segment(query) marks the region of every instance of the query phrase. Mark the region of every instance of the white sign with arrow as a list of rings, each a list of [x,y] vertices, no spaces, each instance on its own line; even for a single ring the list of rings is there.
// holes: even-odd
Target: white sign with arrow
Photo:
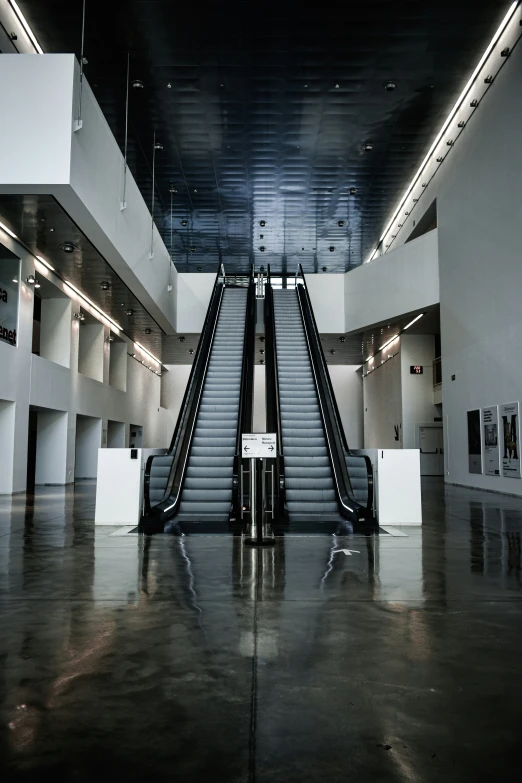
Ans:
[[[277,456],[277,437],[275,433],[253,433],[251,434],[242,434],[242,457],[251,457],[268,458]]]

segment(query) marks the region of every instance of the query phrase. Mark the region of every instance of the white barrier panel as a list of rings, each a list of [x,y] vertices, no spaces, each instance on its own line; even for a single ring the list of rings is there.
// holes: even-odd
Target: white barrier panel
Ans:
[[[118,526],[138,525],[141,517],[143,501],[143,481],[145,464],[149,455],[154,454],[165,454],[166,449],[132,449],[100,448],[98,454],[98,461],[95,516],[95,524]]]
[[[416,449],[369,449],[367,450],[355,450],[353,454],[364,454],[370,457],[374,472],[374,508],[379,525],[404,526],[422,526],[421,486],[420,473],[420,451]]]

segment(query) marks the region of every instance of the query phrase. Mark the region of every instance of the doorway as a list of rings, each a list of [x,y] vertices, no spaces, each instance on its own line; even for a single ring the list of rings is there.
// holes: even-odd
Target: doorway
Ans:
[[[444,456],[443,427],[440,425],[418,425],[418,441],[420,452],[420,459],[421,475],[426,476],[442,476],[444,473]]]
[[[143,427],[138,425],[130,424],[130,437],[129,448],[142,448],[143,440]]]

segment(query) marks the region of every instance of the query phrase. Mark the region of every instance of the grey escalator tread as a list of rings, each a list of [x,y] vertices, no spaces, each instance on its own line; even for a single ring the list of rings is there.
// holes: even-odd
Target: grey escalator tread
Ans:
[[[286,501],[290,522],[314,521],[323,522],[342,521],[338,506],[319,402],[296,290],[274,290],[274,316],[283,445],[285,458]]]
[[[216,327],[197,419],[194,431],[178,513],[174,519],[180,522],[187,521],[228,522],[232,498],[233,466],[238,421],[240,388],[243,359],[244,334],[248,288],[225,288]],[[162,467],[162,473],[169,469],[173,458],[170,454]]]

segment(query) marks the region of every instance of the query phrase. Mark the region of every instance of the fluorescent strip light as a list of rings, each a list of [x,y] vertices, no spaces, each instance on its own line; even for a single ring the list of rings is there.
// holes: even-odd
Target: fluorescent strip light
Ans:
[[[379,241],[380,244],[386,237],[390,228],[393,224],[422,173],[431,156],[447,129],[474,82],[476,77],[490,54],[493,48],[502,34],[516,11],[520,1],[516,0],[512,4],[481,58],[447,118],[416,173],[411,182],[391,220],[386,227]],[[377,247],[369,260],[373,259],[377,251]]]
[[[8,0],[11,6],[21,24],[39,55],[44,53],[28,23],[27,22],[22,12],[15,1],[16,0]]]
[[[18,237],[6,226],[1,222],[0,223],[0,228],[3,230],[14,239],[18,240]]]
[[[378,349],[380,351],[382,350],[389,345],[399,337],[399,334],[397,334],[389,340]]]
[[[55,272],[55,269],[44,259],[40,256],[39,257],[37,254],[36,259],[51,271]]]
[[[115,328],[119,331],[123,331],[121,326],[119,325],[108,316],[96,305],[86,296],[73,285],[71,283],[64,281],[64,285],[70,288],[86,302],[100,315],[107,321]]]
[[[422,313],[415,318],[408,324],[403,328],[403,331],[407,329],[420,319],[422,316],[423,318],[424,313]]]
[[[137,341],[134,341],[134,344],[137,346],[156,362],[158,364],[161,366],[161,361],[156,357],[149,351]]]

